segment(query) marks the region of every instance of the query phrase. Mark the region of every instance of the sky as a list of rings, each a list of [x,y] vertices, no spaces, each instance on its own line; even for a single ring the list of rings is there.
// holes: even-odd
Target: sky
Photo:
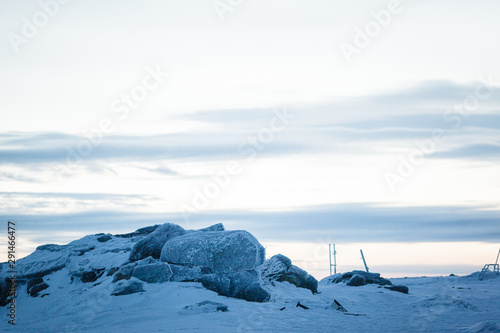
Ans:
[[[329,275],[328,243],[337,244],[339,271],[364,268],[358,250],[363,249],[370,269],[388,277],[470,273],[495,260],[500,241],[500,175],[500,69],[498,63],[498,1],[369,1],[228,0],[182,1],[71,1],[67,0],[1,1],[0,13],[0,220],[17,222],[18,257],[29,254],[39,245],[49,243],[63,244],[90,233],[124,233],[152,224],[175,222],[190,230],[222,221],[227,229],[247,229],[266,247],[268,256],[281,252],[319,278]]]

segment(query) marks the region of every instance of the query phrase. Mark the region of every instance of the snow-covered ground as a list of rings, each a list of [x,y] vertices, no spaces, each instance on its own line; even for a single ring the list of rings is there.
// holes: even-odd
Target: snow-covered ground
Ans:
[[[413,332],[417,331],[432,332],[500,332],[500,278],[481,281],[474,277],[441,277],[393,279],[393,283],[407,285],[411,289],[408,295],[379,288],[375,285],[349,287],[342,283],[320,287],[320,295],[314,295],[308,290],[299,288],[287,283],[280,284],[279,297],[267,303],[255,303],[220,296],[204,288],[198,283],[148,284],[145,293],[113,297],[109,295],[111,282],[88,288],[86,292],[82,291],[81,285],[71,285],[68,290],[56,288],[57,281],[66,279],[67,272],[61,270],[49,276],[53,284],[46,292],[51,294],[43,298],[34,298],[27,295],[26,291],[21,289],[17,301],[17,322],[15,328],[7,324],[6,308],[1,309],[3,319],[0,325],[1,332],[222,332]],[[228,305],[228,312],[178,314],[183,308],[207,300]],[[363,316],[350,315],[328,308],[335,298],[352,314],[359,314]],[[299,301],[310,310],[295,307]]]
[[[482,281],[478,280],[477,273],[465,277],[431,277],[390,279],[394,285],[404,285],[409,287],[409,294],[391,291],[372,284],[353,288],[343,283],[335,284],[320,282],[319,294],[313,295],[310,290],[297,287],[287,282],[276,283],[269,302],[257,303],[221,296],[203,287],[201,283],[187,282],[145,283],[145,292],[122,296],[110,296],[117,283],[112,283],[112,277],[105,274],[94,283],[84,283],[77,279],[71,280],[71,273],[81,268],[118,266],[128,259],[130,248],[138,239],[114,237],[103,243],[97,241],[95,236],[87,236],[70,244],[61,251],[37,251],[28,257],[19,261],[19,267],[26,275],[35,269],[47,269],[64,261],[65,267],[43,277],[49,286],[36,297],[28,296],[26,284],[20,284],[16,301],[16,326],[8,325],[7,307],[0,307],[0,332],[232,332],[500,332],[500,277],[493,274]],[[217,311],[215,306],[185,308],[206,301],[221,303],[229,307],[227,312]],[[341,312],[330,307],[335,299],[349,311]],[[309,309],[297,307],[298,302]]]

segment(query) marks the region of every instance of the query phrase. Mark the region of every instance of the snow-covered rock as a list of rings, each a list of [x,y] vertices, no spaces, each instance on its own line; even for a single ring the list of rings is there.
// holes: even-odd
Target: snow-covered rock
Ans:
[[[142,281],[149,283],[160,283],[167,282],[171,280],[173,274],[169,264],[165,263],[158,262],[153,264],[141,265],[135,267],[132,273],[132,276]]]
[[[365,277],[359,274],[354,274],[346,283],[346,285],[351,286],[362,286],[366,285],[366,282]]]
[[[228,306],[224,304],[210,301],[204,301],[193,305],[185,306],[181,311],[180,309],[179,314],[184,315],[193,315],[205,313],[218,312],[224,312],[228,311]]]
[[[258,269],[261,275],[262,280],[266,282],[283,281],[288,270],[288,269],[292,264],[291,260],[285,256],[280,254],[277,254],[272,257],[264,262],[263,264],[258,267]]]
[[[153,264],[156,260],[152,257],[148,257],[131,263],[127,263],[123,265],[114,273],[113,278],[113,282],[114,282],[125,279],[127,280],[130,279],[135,268],[139,266]]]
[[[207,231],[203,232],[199,231],[179,236],[174,238],[166,242],[161,252],[161,261],[179,265],[194,265],[203,267],[214,273],[232,272],[242,270],[250,270],[264,263],[265,251],[262,245],[249,233],[245,231],[216,231],[218,232]]]
[[[41,250],[37,249],[32,255],[17,261],[18,265],[17,266],[19,278],[25,278],[42,277],[65,267],[69,261],[69,253],[66,251],[56,252],[48,250]]]
[[[144,287],[142,282],[130,280],[128,281],[122,281],[118,283],[114,289],[111,294],[113,296],[117,296],[128,295],[145,291]]]
[[[259,273],[255,270],[246,270],[225,274],[212,274],[204,275],[202,279],[202,283],[205,288],[217,292],[219,295],[238,298],[253,302],[265,302],[269,300],[271,296],[269,292],[264,289],[259,277]]]
[[[318,281],[305,271],[294,265],[292,265],[292,261],[285,256],[278,254],[265,261],[265,262],[256,269],[260,272],[261,280],[265,283],[273,284],[275,282],[281,282],[286,281],[298,287],[311,290],[313,293],[317,293]]]
[[[193,267],[178,265],[170,264],[170,268],[172,269],[173,274],[172,281],[181,282],[196,282],[201,281],[202,276],[206,273],[200,266],[193,266]]]
[[[222,223],[218,223],[218,224],[213,225],[206,228],[200,229],[198,230],[201,231],[225,231],[225,229]]]
[[[366,284],[390,285],[392,285],[391,281],[380,276],[380,273],[374,273],[357,270],[354,271],[343,273],[336,274],[322,279],[320,283],[324,285],[331,283],[338,283],[342,282],[347,283],[354,275],[358,275],[362,276],[365,280]]]
[[[169,223],[165,223],[157,228],[150,234],[135,244],[129,257],[129,261],[136,261],[150,256],[156,259],[160,258],[161,252],[164,245],[167,241],[175,237],[186,234],[186,231],[180,226],[175,224]]]

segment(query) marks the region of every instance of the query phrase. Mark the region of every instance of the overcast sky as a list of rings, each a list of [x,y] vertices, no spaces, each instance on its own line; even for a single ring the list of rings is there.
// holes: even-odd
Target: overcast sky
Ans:
[[[323,1],[316,0],[188,1],[4,1],[0,1],[0,217],[17,220],[21,255],[29,254],[39,244],[67,242],[89,233],[132,231],[143,226],[170,221],[191,229],[222,221],[228,228],[250,230],[268,249],[268,254],[282,252],[320,276],[327,274],[328,262],[323,250],[328,243],[336,243],[343,256],[344,268],[361,268],[358,249],[363,247],[375,270],[386,271],[389,275],[467,273],[494,259],[500,238],[500,75],[498,40],[500,3],[493,1]]]

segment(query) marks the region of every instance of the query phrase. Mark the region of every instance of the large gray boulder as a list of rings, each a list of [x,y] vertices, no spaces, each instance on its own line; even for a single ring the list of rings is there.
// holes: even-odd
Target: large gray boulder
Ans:
[[[173,275],[172,277],[172,281],[179,282],[197,282],[201,281],[202,276],[206,273],[204,271],[200,266],[195,266],[191,267],[171,264],[170,267],[172,270]]]
[[[156,263],[135,267],[132,273],[132,276],[142,281],[149,283],[160,283],[167,282],[171,280],[173,274],[169,264],[165,263],[158,262]]]
[[[208,289],[216,292],[220,295],[230,297],[242,299],[253,302],[265,302],[269,300],[271,296],[269,292],[264,288],[260,280],[258,272],[254,270],[248,270],[246,271],[242,271],[226,274],[212,274],[204,275],[201,280],[204,287]]]
[[[162,225],[155,229],[152,233],[145,237],[134,245],[130,254],[129,259],[131,261],[136,261],[150,256],[156,259],[159,259],[161,254],[162,249],[165,243],[172,238],[186,234],[186,232],[181,226],[171,223],[167,223]]]
[[[258,267],[258,271],[260,272],[262,280],[271,284],[275,281],[279,282],[283,281],[285,277],[288,270],[292,264],[291,260],[285,256],[280,254],[277,254],[272,257],[264,262],[263,264]]]
[[[250,270],[262,264],[265,258],[265,250],[261,244],[249,233],[245,231],[218,231],[214,232],[208,231],[202,232],[198,231],[180,236],[174,238],[165,243],[161,253],[161,261],[179,265],[193,265],[200,266],[211,272],[218,273],[225,273],[243,270]]]
[[[130,263],[127,263],[123,265],[116,271],[115,272],[113,276],[113,282],[117,282],[117,281],[125,279],[128,280],[131,278],[133,272],[136,267],[144,265],[148,265],[154,263],[155,261],[156,260],[151,257],[147,257],[147,258],[134,262]]]

